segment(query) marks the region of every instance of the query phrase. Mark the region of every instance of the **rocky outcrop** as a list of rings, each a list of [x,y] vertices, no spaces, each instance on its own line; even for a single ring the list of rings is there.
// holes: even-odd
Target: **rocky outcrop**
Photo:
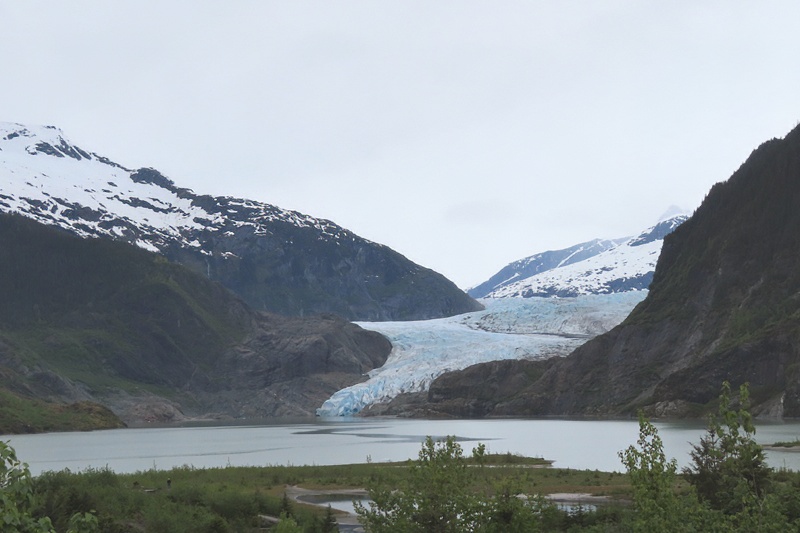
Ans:
[[[182,386],[172,394],[166,396],[149,393],[133,394],[116,389],[100,393],[95,400],[110,406],[125,422],[176,422],[194,418],[209,419],[227,419],[314,416],[316,408],[335,391],[363,380],[367,372],[382,365],[391,350],[391,345],[383,336],[363,329],[336,316],[293,318],[258,313],[247,339],[231,346],[209,368],[200,368],[181,376]]]
[[[258,315],[255,328],[244,341],[233,346],[214,365],[209,375],[195,376],[186,388],[198,399],[199,410],[225,416],[255,418],[278,416],[314,416],[316,408],[336,391],[365,379],[368,372],[383,365],[391,350],[391,344],[381,334],[365,330],[334,315],[328,315],[303,318],[290,318],[262,313]],[[225,376],[221,380],[212,376]]]

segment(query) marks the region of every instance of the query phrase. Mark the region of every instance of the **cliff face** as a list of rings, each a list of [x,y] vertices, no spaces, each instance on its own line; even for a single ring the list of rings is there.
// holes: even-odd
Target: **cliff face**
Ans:
[[[272,220],[265,224],[266,230],[246,226],[233,219],[218,228],[189,232],[191,240],[203,243],[200,249],[174,242],[160,250],[165,256],[221,283],[233,291],[255,309],[296,316],[318,313],[334,313],[351,320],[417,320],[449,316],[480,309],[481,305],[440,274],[416,264],[389,248],[366,240],[330,223],[322,232],[318,226],[300,226],[291,221]],[[215,206],[206,208],[213,214],[231,213],[229,199],[215,198]],[[240,208],[242,219],[257,217]]]
[[[481,404],[480,415],[495,414],[603,415],[632,413],[640,407],[655,415],[695,415],[716,397],[723,379],[735,386],[749,381],[755,412],[767,415],[800,416],[800,127],[781,140],[771,140],[758,148],[727,182],[716,184],[693,216],[665,239],[648,297],[617,328],[584,344],[566,358],[550,362],[542,372],[541,366],[524,362],[485,370],[492,379],[509,384],[493,401]],[[449,374],[433,385],[428,400],[434,404],[466,406],[472,389],[459,386],[470,378]],[[507,378],[512,375],[524,376],[512,383]]]

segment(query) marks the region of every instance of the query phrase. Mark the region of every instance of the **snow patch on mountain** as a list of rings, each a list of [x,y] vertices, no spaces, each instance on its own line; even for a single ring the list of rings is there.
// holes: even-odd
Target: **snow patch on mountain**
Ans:
[[[319,416],[351,416],[372,404],[386,402],[403,393],[427,391],[434,379],[446,372],[460,370],[479,363],[508,359],[543,359],[566,355],[590,338],[607,331],[623,320],[646,295],[647,291],[632,291],[625,293],[581,296],[576,298],[512,298],[483,300],[486,310],[437,320],[398,322],[361,323],[362,327],[382,333],[392,342],[393,349],[386,363],[380,368],[370,372],[368,380],[337,392],[316,411]]]
[[[501,288],[540,273],[581,261],[615,247],[626,239],[609,240],[605,239],[597,239],[579,244],[561,250],[553,250],[540,253],[515,261],[506,266],[488,280],[468,290],[468,294],[474,298],[490,297],[491,293]]]
[[[525,278],[496,286],[484,296],[488,298],[529,297],[547,297],[551,296],[568,297],[590,294],[604,294],[647,289],[651,281],[663,242],[664,237],[689,218],[685,215],[677,215],[660,222],[631,238],[615,241],[615,245],[601,251],[577,262],[563,263]]]
[[[52,126],[30,126],[0,122],[0,211],[19,213],[46,224],[56,225],[85,237],[104,236],[128,241],[148,250],[157,251],[174,244],[186,247],[200,247],[200,242],[193,236],[201,231],[222,232],[245,226],[253,228],[255,234],[266,232],[265,223],[276,221],[319,230],[321,238],[338,239],[350,233],[331,222],[259,202],[227,197],[198,196],[188,189],[176,187],[173,182],[152,169],[130,170],[103,157],[75,146],[66,138],[61,130]]]
[[[255,309],[293,315],[332,313],[352,319],[417,319],[446,316],[478,309],[480,305],[440,274],[416,264],[386,246],[369,241],[332,222],[256,201],[225,196],[200,195],[178,185],[151,167],[132,170],[72,144],[57,127],[32,127],[10,123],[0,123],[0,212],[18,214],[48,225],[57,226],[81,237],[112,238],[155,252],[225,285]]]

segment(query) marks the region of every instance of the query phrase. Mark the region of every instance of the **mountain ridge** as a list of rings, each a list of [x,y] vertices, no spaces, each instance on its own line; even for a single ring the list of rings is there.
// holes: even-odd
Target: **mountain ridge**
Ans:
[[[58,404],[90,401],[109,407],[126,422],[173,421],[191,417],[227,418],[308,415],[333,392],[362,380],[364,373],[383,364],[392,346],[380,334],[369,332],[334,315],[290,317],[254,311],[224,287],[156,254],[125,243],[106,239],[84,239],[54,226],[44,225],[21,215],[0,214],[0,294],[0,393]],[[8,422],[0,417],[0,429]]]
[[[556,250],[550,250],[520,259],[508,264],[486,281],[467,290],[468,294],[474,298],[480,298],[489,297],[495,291],[518,281],[524,280],[537,274],[579,261],[611,248],[617,244],[614,240],[594,239],[564,249]]]
[[[151,167],[132,170],[70,143],[60,130],[52,126],[33,127],[0,122],[0,211],[18,213],[44,223],[58,226],[83,237],[101,237],[128,242],[163,255],[227,286],[256,309],[295,315],[331,312],[348,319],[375,320],[403,320],[441,317],[480,309],[480,305],[440,274],[416,264],[386,246],[364,239],[332,222],[256,201],[223,196],[200,195],[181,187]]]
[[[472,296],[477,298],[534,297],[571,297],[588,294],[605,294],[647,289],[652,279],[663,238],[688,219],[686,214],[672,214],[632,237],[613,239],[597,239],[559,250],[543,252],[512,262],[485,282],[467,291]]]

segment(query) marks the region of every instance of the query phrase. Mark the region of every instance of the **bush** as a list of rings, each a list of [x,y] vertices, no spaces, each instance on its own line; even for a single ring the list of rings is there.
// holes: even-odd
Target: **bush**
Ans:
[[[53,528],[50,519],[46,517],[35,519],[32,514],[35,504],[32,479],[27,464],[21,462],[17,459],[15,451],[8,443],[0,441],[0,523],[3,531],[27,533],[52,532]]]

